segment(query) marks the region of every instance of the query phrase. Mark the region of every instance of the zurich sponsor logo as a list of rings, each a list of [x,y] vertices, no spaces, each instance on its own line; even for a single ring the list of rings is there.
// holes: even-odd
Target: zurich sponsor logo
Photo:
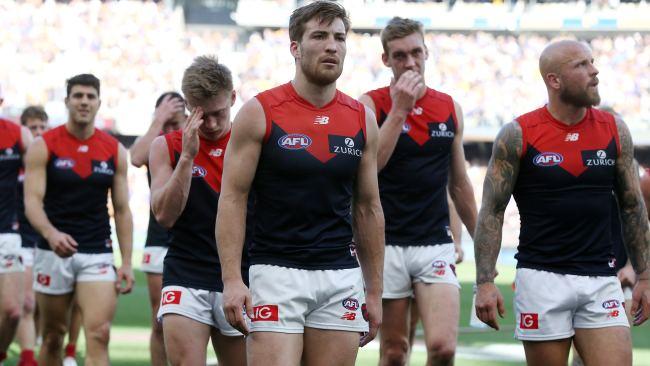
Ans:
[[[612,299],[610,300],[608,300],[602,303],[602,307],[605,309],[610,309],[617,308],[620,306],[620,302],[618,300]]]
[[[281,137],[278,141],[278,145],[284,149],[293,150],[307,149],[311,145],[312,141],[308,136],[301,134],[288,134]]]
[[[352,311],[356,311],[359,307],[359,302],[357,299],[353,298],[348,298],[342,301],[342,306],[346,309]]]
[[[203,177],[207,175],[207,170],[201,166],[195,165],[192,168],[192,177],[196,178],[201,177]]]
[[[533,158],[533,163],[538,166],[545,167],[553,166],[561,164],[563,160],[563,156],[561,154],[552,152],[544,152],[537,155]]]
[[[72,169],[75,165],[75,160],[68,158],[57,158],[54,162],[54,166],[59,169]]]

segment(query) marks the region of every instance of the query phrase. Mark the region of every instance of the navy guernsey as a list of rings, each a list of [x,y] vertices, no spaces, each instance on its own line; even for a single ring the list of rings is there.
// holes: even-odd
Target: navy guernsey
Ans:
[[[338,91],[332,101],[321,108],[317,108],[298,95],[290,82],[262,93],[256,97],[263,107],[266,119],[266,132],[252,189],[256,197],[255,228],[251,251],[251,264],[267,264],[309,270],[341,269],[358,267],[352,244],[351,203],[354,183],[365,144],[365,108],[359,102]]]
[[[18,226],[17,220],[18,204],[18,193],[17,188],[19,171],[22,166],[22,149],[23,151],[21,132],[20,126],[10,121],[6,120],[0,118],[0,234],[5,233],[15,233]]]
[[[380,196],[386,222],[385,231],[387,245],[406,246],[419,246],[452,243],[449,225],[449,212],[447,200],[447,187],[452,145],[457,129],[457,120],[453,99],[448,95],[427,87],[426,94],[416,102],[414,107],[407,117],[393,152],[386,165],[379,173],[379,184]],[[391,110],[392,104],[389,86],[367,92],[374,102],[378,125],[382,126]]]
[[[614,118],[611,114],[591,108],[587,109],[584,119],[571,127],[557,120],[543,107],[515,119],[522,128],[523,143],[519,174],[513,192],[521,217],[520,240],[516,256],[519,267],[536,269],[565,274],[596,276],[615,275],[615,262],[613,250],[612,215],[616,214],[612,200],[615,178],[616,160],[620,152],[619,137]]]

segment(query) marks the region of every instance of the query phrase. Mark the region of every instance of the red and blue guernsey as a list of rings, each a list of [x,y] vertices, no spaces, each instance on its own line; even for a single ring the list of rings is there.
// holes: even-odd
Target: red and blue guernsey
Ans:
[[[118,141],[103,131],[96,129],[91,137],[82,141],[73,135],[63,125],[44,133],[42,137],[47,147],[48,153],[46,190],[43,202],[45,213],[52,224],[60,231],[71,235],[79,245],[78,253],[112,253],[111,235],[107,202],[108,192],[112,185],[118,162]],[[37,243],[40,249],[51,250],[47,242],[43,238]]]
[[[515,119],[522,128],[523,146],[519,173],[513,192],[521,217],[520,241],[517,255],[518,267],[528,268],[566,274],[597,276],[615,275],[615,263],[613,250],[612,215],[616,214],[612,200],[615,178],[616,160],[620,152],[619,137],[614,117],[608,113],[589,107],[583,120],[574,125],[569,126],[555,119],[545,106]]]
[[[354,183],[365,144],[365,110],[362,104],[337,90],[336,94],[332,101],[321,108],[317,108],[298,95],[291,82],[256,95],[264,110],[266,118],[266,132],[253,185],[256,200],[255,227],[251,251],[251,264],[266,264],[311,270],[358,268],[352,245],[351,202]]]
[[[404,123],[402,131],[392,155],[379,175],[379,184],[380,196],[386,222],[385,227],[386,243],[390,245],[405,246],[419,246],[452,243],[449,227],[449,213],[446,190],[448,179],[452,144],[457,132],[457,120],[453,99],[449,95],[427,88],[426,93],[417,102]],[[392,104],[389,86],[366,93],[373,99],[379,126],[383,125],[391,109]]]
[[[6,120],[0,118],[0,234],[7,233],[16,233],[17,226],[18,198],[18,193],[17,188],[19,171],[22,166],[22,152],[23,150],[21,132],[20,126],[10,121]]]
[[[230,137],[230,132],[219,140],[213,141],[200,137],[200,145],[198,153],[193,162],[191,183],[188,197],[185,207],[170,231],[172,235],[170,246],[164,261],[163,274],[163,287],[173,285],[218,292],[223,292],[223,285],[221,275],[221,270],[215,238],[215,223],[222,180],[223,164],[226,147]],[[172,167],[175,168],[182,152],[182,129],[165,135],[167,146]],[[242,276],[247,282],[247,252],[246,244],[242,254]],[[247,239],[250,236],[247,225]],[[249,219],[252,214],[249,210]]]

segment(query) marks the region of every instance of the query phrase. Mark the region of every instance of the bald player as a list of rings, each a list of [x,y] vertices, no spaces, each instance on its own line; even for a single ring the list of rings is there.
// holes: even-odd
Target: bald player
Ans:
[[[633,146],[629,130],[621,119],[592,107],[600,102],[597,73],[591,50],[585,43],[565,40],[548,44],[540,58],[540,71],[548,92],[548,105],[521,116],[503,127],[496,139],[484,184],[483,200],[475,237],[478,293],[476,300],[476,311],[479,319],[498,330],[497,314],[504,316],[503,298],[494,283],[496,261],[500,247],[504,212],[511,195],[515,197],[521,217],[521,230],[518,250],[515,300],[516,338],[523,341],[528,365],[566,365],[572,339],[587,365],[632,365],[632,349],[629,327],[623,306],[624,297],[615,270],[615,262],[612,251],[611,192],[615,190],[620,204],[625,244],[637,278],[633,291],[632,310],[635,326],[644,323],[650,313],[650,281],[647,215],[633,161]]]

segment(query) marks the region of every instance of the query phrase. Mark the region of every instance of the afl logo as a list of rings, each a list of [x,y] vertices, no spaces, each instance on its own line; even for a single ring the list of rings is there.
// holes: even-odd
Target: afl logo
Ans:
[[[408,133],[411,129],[411,127],[409,123],[408,122],[404,122],[404,123],[402,127],[402,131],[403,135],[404,133]]]
[[[612,299],[602,303],[602,307],[605,309],[609,309],[618,308],[620,304],[618,300]]]
[[[65,158],[57,158],[54,163],[54,166],[59,169],[71,169],[75,166],[75,162],[73,159]]]
[[[352,298],[348,298],[342,301],[342,306],[346,309],[351,311],[355,311],[359,309],[359,303],[357,299]]]
[[[195,164],[192,168],[192,177],[195,178],[204,177],[208,174],[207,173],[206,169],[200,166],[196,165]]]
[[[533,158],[533,163],[538,166],[545,167],[553,166],[561,164],[563,160],[563,156],[561,154],[552,152],[545,152],[537,155]]]
[[[311,145],[312,141],[308,136],[301,134],[288,134],[281,137],[278,141],[279,146],[285,149],[291,150],[295,150],[306,149]]]

